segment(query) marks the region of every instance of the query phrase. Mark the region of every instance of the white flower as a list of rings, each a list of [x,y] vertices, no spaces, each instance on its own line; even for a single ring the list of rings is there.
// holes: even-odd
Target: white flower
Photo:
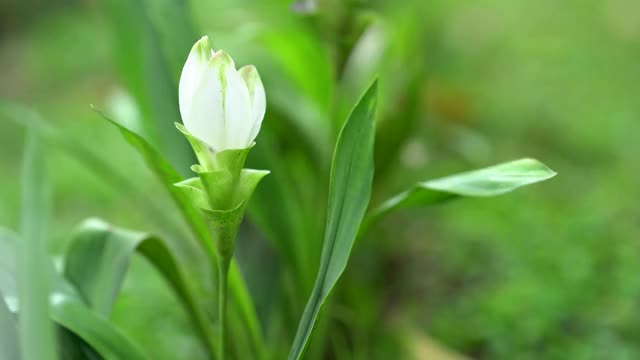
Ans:
[[[265,91],[256,68],[250,64],[237,70],[231,57],[222,51],[213,52],[208,37],[204,35],[193,47],[184,66],[179,83],[179,106],[183,122],[187,130],[194,136],[205,142],[216,151],[247,148],[252,144],[258,133],[265,113],[266,105]]]

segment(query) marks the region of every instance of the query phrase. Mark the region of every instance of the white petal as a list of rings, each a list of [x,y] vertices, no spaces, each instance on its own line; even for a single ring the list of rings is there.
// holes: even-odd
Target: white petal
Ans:
[[[211,56],[212,50],[207,36],[203,36],[193,47],[183,68],[180,79],[179,86],[179,102],[180,110],[183,122],[189,131],[192,132],[191,128],[202,128],[204,124],[196,125],[192,113],[193,108],[192,104],[194,95],[200,85],[202,75],[206,69]]]
[[[250,98],[248,89],[240,74],[236,71],[234,62],[226,53],[219,51],[212,59],[212,63],[219,68],[219,75],[223,84],[223,98],[224,126],[226,137],[226,149],[236,149],[245,148],[251,144],[249,137],[253,124]]]
[[[260,129],[266,110],[266,97],[264,88],[260,77],[256,68],[252,65],[248,65],[241,68],[239,72],[246,84],[250,95],[253,119],[253,123],[251,131],[249,135],[249,141],[250,143],[254,141]]]
[[[225,123],[223,93],[223,83],[220,75],[221,71],[221,62],[212,57],[200,72],[196,85],[191,93],[191,97],[186,102],[185,110],[181,109],[185,126],[190,133],[208,144],[216,151],[220,151],[228,148],[225,133]],[[189,116],[185,117],[186,112]]]

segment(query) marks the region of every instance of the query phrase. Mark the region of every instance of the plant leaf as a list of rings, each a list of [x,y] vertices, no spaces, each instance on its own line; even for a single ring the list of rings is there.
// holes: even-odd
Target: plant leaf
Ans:
[[[373,82],[352,111],[339,135],[333,159],[330,184],[327,223],[319,271],[313,291],[302,316],[289,356],[290,360],[302,358],[317,318],[323,304],[346,267],[351,250],[370,199],[373,174],[374,117],[376,104],[377,82]]]
[[[167,246],[161,239],[144,233],[140,233],[117,228],[97,219],[89,219],[82,224],[73,239],[66,253],[64,275],[78,290],[90,307],[104,316],[108,316],[117,295],[121,287],[133,253],[137,251],[151,262],[170,284],[186,308],[196,325],[202,339],[208,349],[213,350],[215,346],[211,337],[212,329],[205,312],[198,303],[194,290],[194,286],[189,282],[182,269]]]
[[[56,291],[50,295],[50,305],[51,317],[55,322],[76,334],[83,340],[97,351],[103,358],[110,359],[121,359],[144,360],[148,359],[141,348],[130,339],[119,329],[109,322],[107,318],[92,310],[84,304],[76,297],[63,292]]]
[[[183,215],[184,219],[190,227],[202,246],[211,254],[215,255],[215,250],[211,241],[209,231],[200,214],[183,192],[174,186],[175,183],[181,182],[183,178],[159,152],[141,136],[135,133],[108,117],[95,107],[93,109],[103,118],[117,127],[123,137],[143,158],[146,164],[159,179],[174,201]]]
[[[46,140],[47,144],[61,150],[66,154],[97,175],[109,185],[118,191],[139,195],[147,205],[146,209],[150,215],[177,232],[181,229],[179,222],[174,217],[167,214],[162,205],[158,202],[156,197],[148,195],[141,186],[125,174],[123,174],[108,161],[91,148],[70,136],[32,109],[18,104],[0,101],[0,112],[20,126],[37,129],[42,140]]]
[[[112,324],[104,317],[87,307],[80,298],[74,287],[58,274],[54,270],[49,257],[45,256],[42,266],[46,271],[45,277],[49,280],[51,287],[48,297],[48,316],[57,323],[75,334],[85,342],[93,347],[103,357],[109,359],[148,359],[140,347],[133,342],[120,330]],[[17,266],[14,255],[20,242],[15,234],[0,227],[0,292],[3,297],[2,301],[13,314],[24,310],[17,298],[16,280]]]
[[[50,197],[49,188],[40,141],[35,130],[29,128],[24,157],[22,180],[22,195],[21,226],[22,240],[19,244],[17,254],[18,296],[21,305],[22,311],[18,324],[21,354],[24,360],[44,360],[57,358],[57,351],[52,324],[49,317],[49,308],[47,302],[50,287],[47,264],[49,260],[47,254],[47,227]]]
[[[141,154],[147,165],[158,178],[169,193],[200,244],[207,252],[209,259],[213,262],[217,261],[216,251],[209,230],[200,213],[194,206],[187,194],[180,188],[173,185],[183,181],[182,177],[171,166],[154,147],[147,142],[144,138],[105,116],[102,112],[94,108],[98,114],[118,128],[125,140]],[[250,303],[250,299],[245,281],[239,272],[234,260],[232,260],[229,276],[229,288],[232,299],[239,302],[241,315],[247,327],[252,330],[255,352],[260,353],[264,347],[261,333],[253,331],[257,328],[258,319],[253,303]]]
[[[0,359],[20,359],[18,341],[17,329],[15,316],[11,312],[7,306],[2,293],[0,291]]]
[[[180,120],[178,105],[177,83],[170,64],[163,50],[163,41],[167,41],[167,37],[160,37],[157,26],[152,20],[145,1],[141,0],[103,0],[106,11],[112,22],[113,45],[116,63],[123,81],[135,99],[143,118],[142,127],[146,136],[175,167],[186,173],[188,164],[192,157],[186,142],[173,128],[173,123]],[[180,11],[182,5],[165,3],[174,10],[170,12],[175,26],[180,23],[184,24],[185,11]],[[174,43],[188,44],[195,40],[195,36],[184,34],[182,36],[194,38],[187,40],[180,40]],[[189,45],[182,53],[187,54]],[[178,26],[183,31],[185,26]]]
[[[457,174],[415,184],[412,188],[389,199],[372,211],[369,220],[373,221],[395,210],[406,208],[426,206],[435,204],[458,197],[486,197],[495,196],[507,193],[522,187],[552,178],[557,174],[538,160],[525,158],[477,170]]]

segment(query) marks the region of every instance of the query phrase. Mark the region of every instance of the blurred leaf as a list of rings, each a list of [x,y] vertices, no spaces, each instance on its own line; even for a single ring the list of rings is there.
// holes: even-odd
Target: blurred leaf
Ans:
[[[50,144],[60,149],[91,171],[96,174],[108,184],[120,192],[128,191],[141,196],[147,205],[145,209],[149,211],[155,218],[174,229],[179,229],[180,226],[175,219],[167,214],[155,198],[149,195],[135,182],[131,178],[124,175],[101,157],[94,150],[66,134],[46,120],[37,112],[27,107],[6,102],[0,102],[0,113],[2,113],[17,124],[26,128],[32,128],[37,130],[40,136]]]
[[[0,227],[0,292],[2,294],[7,306],[12,313],[16,312],[17,297],[16,270],[17,272],[16,257],[18,235],[4,228]]]
[[[301,21],[286,21],[278,26],[267,28],[260,32],[255,46],[263,49],[261,54],[255,55],[268,59],[262,63],[260,69],[266,88],[269,106],[286,115],[283,119],[289,122],[282,136],[290,135],[293,128],[300,135],[299,144],[308,147],[317,162],[322,162],[327,158],[335,133],[329,116],[331,109],[335,83],[330,54],[317,35]]]
[[[14,315],[10,311],[1,292],[0,293],[0,359],[19,359],[19,345],[17,332],[16,319]]]
[[[50,285],[47,264],[49,260],[47,256],[47,243],[50,194],[48,179],[45,169],[44,158],[39,139],[35,130],[28,129],[22,176],[22,195],[21,226],[22,240],[19,244],[17,254],[18,295],[21,306],[21,313],[18,324],[21,354],[24,360],[36,360],[57,359],[57,354],[53,329],[49,316],[49,308],[47,304]]]
[[[169,73],[177,85],[180,75],[188,54],[195,41],[201,37],[196,30],[190,15],[190,7],[192,4],[186,0],[142,0],[147,14],[157,35],[159,46],[164,54],[169,67]]]
[[[250,158],[251,166],[268,169],[271,171],[271,175],[263,180],[260,186],[260,191],[255,192],[248,208],[248,214],[250,218],[263,232],[273,245],[299,282],[302,289],[310,290],[313,284],[315,268],[310,267],[313,260],[309,258],[316,255],[318,241],[314,241],[308,234],[311,228],[308,224],[309,211],[302,205],[297,192],[292,190],[300,184],[293,179],[291,167],[292,163],[284,159],[284,155],[277,147],[273,137],[267,132],[261,134],[260,142]],[[316,193],[321,189],[314,186]],[[277,207],[273,207],[273,203],[279,203]],[[315,205],[310,212],[315,212]]]
[[[210,233],[201,215],[184,193],[180,191],[173,185],[184,180],[171,166],[144,138],[105,116],[101,111],[95,109],[103,118],[117,127],[127,142],[137,150],[144,159],[146,164],[159,179],[174,201],[199,242],[206,251],[213,265],[218,260]],[[252,338],[256,352],[261,352],[264,347],[261,333],[259,331],[258,318],[245,283],[233,259],[229,271],[229,289],[234,301],[238,303],[241,314],[246,326],[251,332]]]
[[[327,49],[323,46],[322,42],[310,28],[301,22],[291,21],[280,27],[266,29],[261,35],[261,43],[269,50],[269,54],[273,59],[273,63],[279,65],[279,70],[286,74],[286,78],[303,94],[311,99],[321,110],[328,111],[334,90],[333,71],[330,56]]]
[[[125,335],[122,331],[117,328],[106,318],[92,310],[82,303],[80,299],[65,292],[56,291],[50,296],[51,316],[54,321],[77,335],[88,344],[94,348],[103,358],[110,359],[121,359],[144,360],[148,359],[141,348]]]
[[[315,0],[297,0],[292,3],[291,7],[294,12],[301,14],[308,15],[316,13],[318,8],[317,4]]]
[[[49,257],[45,255],[41,265],[45,273],[43,277],[51,283],[51,289],[45,296],[48,301],[47,317],[74,333],[85,342],[93,347],[103,357],[109,359],[147,359],[142,350],[117,328],[104,317],[88,308],[70,283],[60,276],[54,269]],[[13,313],[20,312],[21,318],[26,310],[18,301],[16,283],[17,264],[14,255],[21,243],[16,235],[0,227],[0,271],[0,293],[5,297],[1,300],[8,305],[8,309]],[[49,355],[56,355],[55,351]]]
[[[388,200],[371,212],[369,219],[377,219],[397,209],[433,205],[454,198],[463,196],[468,197],[486,197],[495,196],[510,192],[524,186],[532,184],[552,178],[556,173],[537,160],[525,158],[477,170],[449,176],[416,184],[410,189]]]
[[[338,110],[338,119],[341,121],[348,113],[352,104],[356,101],[380,70],[388,45],[388,41],[385,27],[383,22],[378,19],[374,19],[367,27],[358,39],[346,60],[339,84],[339,92],[340,96],[336,99]]]
[[[119,68],[123,82],[136,100],[142,114],[144,134],[175,167],[186,173],[193,156],[184,138],[174,130],[173,123],[181,120],[178,105],[177,82],[162,48],[162,41],[154,24],[151,20],[144,1],[140,0],[102,0],[112,23],[113,43],[115,50],[116,62]],[[172,11],[171,21],[178,21],[180,15],[184,15],[185,11]],[[173,6],[172,2],[164,3]]]
[[[377,89],[377,82],[374,82],[356,105],[345,124],[338,138],[334,155],[331,175],[327,221],[320,267],[314,288],[301,319],[289,356],[290,360],[301,358],[305,351],[315,323],[322,306],[346,267],[352,247],[370,199],[373,174],[374,121]]]
[[[105,316],[109,315],[114,301],[121,287],[133,253],[137,251],[151,262],[170,284],[183,303],[198,329],[200,337],[213,356],[215,347],[212,337],[212,329],[205,312],[200,306],[192,284],[190,283],[170,250],[162,240],[147,234],[134,232],[116,228],[99,220],[93,219],[84,222],[77,231],[66,253],[65,260],[65,277],[74,284],[92,309]]]

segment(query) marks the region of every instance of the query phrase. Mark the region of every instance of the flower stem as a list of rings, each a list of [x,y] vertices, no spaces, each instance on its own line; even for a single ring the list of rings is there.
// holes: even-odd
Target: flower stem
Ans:
[[[218,280],[219,278],[218,299],[218,323],[219,329],[218,333],[219,337],[218,346],[218,360],[225,360],[225,326],[226,312],[228,280],[229,267],[231,258],[230,256],[220,256],[219,263]]]

